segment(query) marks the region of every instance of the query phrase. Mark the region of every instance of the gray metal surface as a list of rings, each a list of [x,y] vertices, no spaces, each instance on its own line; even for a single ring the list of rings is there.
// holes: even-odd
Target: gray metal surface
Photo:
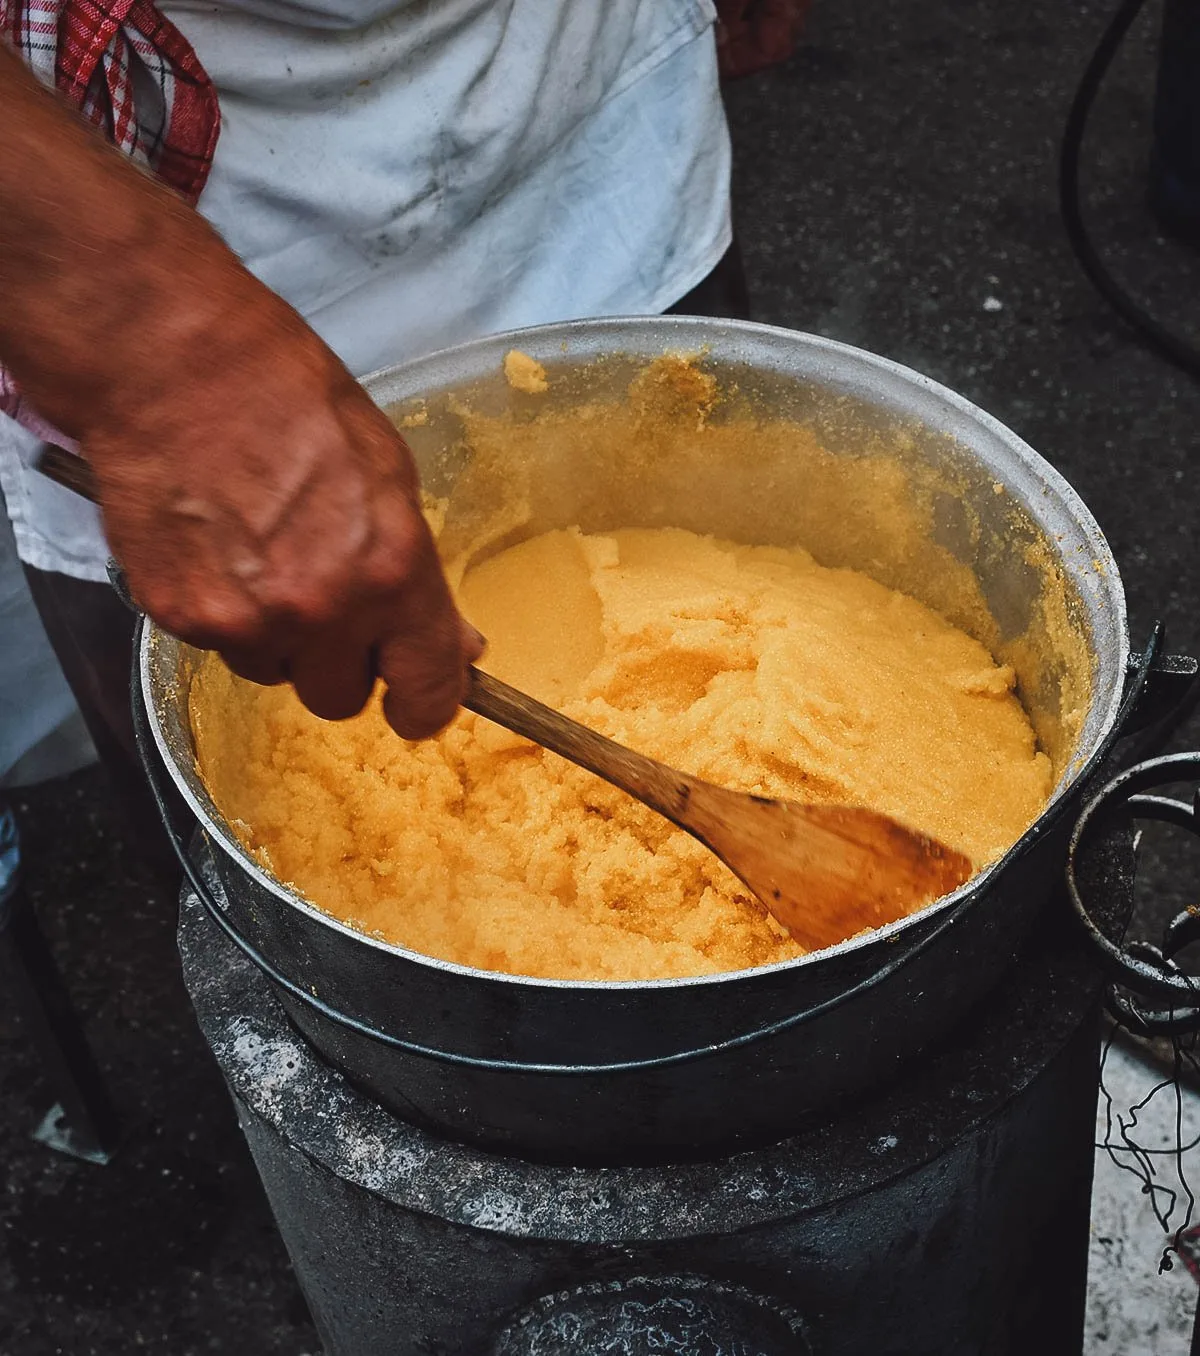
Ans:
[[[372,396],[387,405],[418,394],[430,399],[428,424],[406,431],[434,489],[460,474],[455,407],[431,398],[447,389],[483,408],[512,397],[498,374],[503,353],[515,344],[545,361],[574,400],[622,392],[639,364],[666,351],[698,351],[723,384],[752,392],[755,409],[808,422],[833,453],[855,456],[868,438],[929,476],[949,476],[981,527],[965,533],[950,496],[944,494],[943,544],[974,570],[1008,640],[1025,632],[1042,607],[1046,578],[1028,566],[1029,549],[1039,543],[1058,560],[1094,662],[1092,692],[1075,757],[1066,760],[1051,808],[1005,857],[940,905],[861,939],[782,965],[691,980],[586,984],[502,976],[437,961],[361,936],[263,874],[224,824],[196,773],[187,716],[188,652],[154,630],[142,640],[141,671],[155,738],[168,769],[214,842],[230,920],[298,989],[384,1034],[471,1060],[537,1065],[537,1069],[466,1067],[406,1053],[329,1019],[295,997],[287,1000],[293,1019],[332,1060],[406,1118],[482,1143],[554,1158],[641,1161],[764,1141],[795,1129],[839,1099],[891,1080],[911,1053],[925,1048],[997,980],[1042,908],[1062,860],[1064,833],[1096,749],[1113,726],[1124,680],[1128,646],[1120,579],[1099,529],[1070,487],[1024,443],[966,400],[898,365],[826,340],[744,323],[661,319],[583,322],[491,338],[369,380]],[[731,1041],[802,1011],[837,1005],[779,1036],[678,1066],[576,1073],[572,1068],[663,1058]],[[1054,725],[1060,691],[1052,668],[1024,674],[1023,696],[1037,718]],[[897,972],[847,1002],[844,995],[923,943],[957,902],[965,904],[944,936]],[[747,487],[732,477],[704,512],[683,525],[719,532]],[[609,509],[631,523],[647,487],[631,483],[625,502]],[[685,509],[649,494],[646,513],[678,517]],[[711,1095],[715,1079],[727,1093],[720,1102]]]

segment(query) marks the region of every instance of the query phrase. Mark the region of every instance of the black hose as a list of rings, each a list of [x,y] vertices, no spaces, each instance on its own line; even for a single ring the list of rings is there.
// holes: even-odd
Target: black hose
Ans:
[[[1122,0],[1088,65],[1076,93],[1065,125],[1060,154],[1059,177],[1060,208],[1070,247],[1093,285],[1120,317],[1143,339],[1147,346],[1191,376],[1200,379],[1200,350],[1167,329],[1125,293],[1109,272],[1094,247],[1083,222],[1079,185],[1080,154],[1088,118],[1096,97],[1116,53],[1131,26],[1145,4],[1145,0]]]

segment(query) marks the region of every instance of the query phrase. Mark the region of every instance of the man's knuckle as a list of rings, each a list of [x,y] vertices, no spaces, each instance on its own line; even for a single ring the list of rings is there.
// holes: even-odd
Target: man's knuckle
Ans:
[[[404,587],[413,575],[413,556],[406,544],[393,542],[382,543],[372,552],[364,566],[362,578],[373,592],[390,592]]]
[[[307,578],[289,574],[265,578],[255,590],[255,598],[268,625],[295,627],[308,627],[322,618],[324,603],[320,590]]]
[[[222,645],[241,646],[251,646],[259,638],[261,631],[261,614],[251,603],[229,598],[203,598],[194,607],[194,627]]]

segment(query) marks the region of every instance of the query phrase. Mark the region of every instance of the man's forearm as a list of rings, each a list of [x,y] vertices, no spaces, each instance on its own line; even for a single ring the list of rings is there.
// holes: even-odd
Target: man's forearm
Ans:
[[[196,212],[133,167],[39,86],[0,43],[0,356],[43,415],[77,438],[95,472],[109,543],[142,607],[161,624],[192,644],[219,649],[242,676],[266,683],[288,679],[311,710],[331,718],[350,716],[366,703],[378,675],[388,686],[384,713],[409,738],[430,735],[452,718],[482,640],[458,618],[417,498],[415,468],[405,443],[343,365],[295,311],[247,272]]]
[[[102,140],[81,118],[40,85],[4,43],[0,44],[0,232],[0,356],[41,412],[75,437],[83,434],[92,418],[106,421],[136,382],[139,357],[187,342],[187,329],[211,330],[216,313],[236,308],[243,275],[222,243],[197,213]],[[190,293],[188,306],[170,305],[184,290]]]

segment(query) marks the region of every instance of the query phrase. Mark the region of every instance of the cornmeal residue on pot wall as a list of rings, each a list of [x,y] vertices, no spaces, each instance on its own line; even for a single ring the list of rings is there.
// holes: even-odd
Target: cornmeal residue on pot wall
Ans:
[[[437,496],[442,554],[453,576],[496,549],[570,523],[594,533],[629,527],[672,526],[754,545],[803,546],[823,565],[854,568],[924,603],[978,640],[1018,676],[1018,691],[1057,776],[1071,768],[1091,696],[1094,659],[1074,585],[1052,546],[1015,497],[995,492],[995,475],[948,435],[828,389],[804,393],[753,372],[712,365],[701,355],[664,355],[649,362],[613,356],[587,363],[536,364],[547,380],[540,395],[516,390],[503,374],[429,399],[430,425],[413,436],[424,484]]]
[[[519,350],[513,349],[506,354],[503,363],[505,378],[510,388],[530,394],[541,394],[546,392],[548,388],[547,374],[543,365]]]
[[[982,864],[1005,850],[1041,811],[1052,788],[1052,770],[1012,689],[1013,676],[978,642],[923,605],[853,570],[823,567],[802,549],[740,546],[670,527],[596,532],[557,529],[504,549],[464,570],[456,590],[467,617],[490,638],[484,667],[606,734],[695,775],[757,794],[873,806],[939,838]],[[570,979],[645,979],[726,971],[791,958],[801,951],[711,853],[664,820],[584,771],[466,712],[438,739],[412,746],[389,732],[376,701],[356,720],[328,725],[307,714],[287,688],[262,689],[243,683],[210,657],[192,685],[191,711],[200,768],[216,802],[244,842],[274,874],[320,907],[370,933],[429,955],[487,969]]]

